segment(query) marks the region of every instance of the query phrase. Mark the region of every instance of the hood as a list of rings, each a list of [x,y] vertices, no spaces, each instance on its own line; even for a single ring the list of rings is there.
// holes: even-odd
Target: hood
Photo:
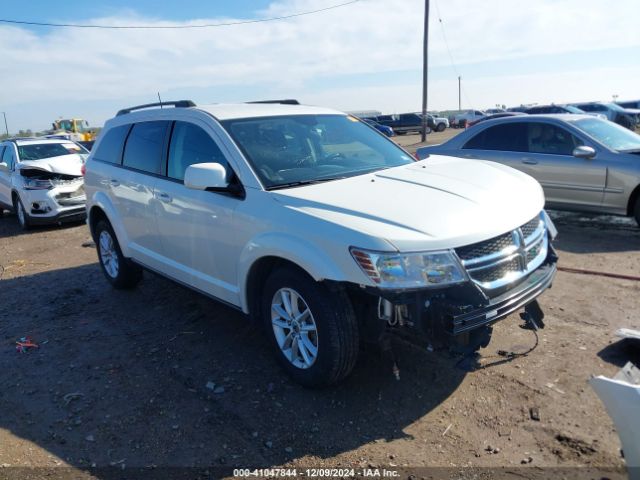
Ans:
[[[399,251],[408,251],[452,248],[473,243],[490,238],[514,229],[535,217],[544,207],[544,196],[540,186],[532,177],[500,164],[477,160],[471,161],[452,157],[432,155],[426,160],[370,174],[319,184],[271,192],[276,200],[285,206],[351,230],[391,242]],[[368,245],[354,245],[364,248]]]
[[[38,160],[23,161],[18,164],[19,170],[40,170],[46,172],[66,175],[77,176],[82,176],[81,168],[83,164],[82,158],[77,154],[70,154]]]

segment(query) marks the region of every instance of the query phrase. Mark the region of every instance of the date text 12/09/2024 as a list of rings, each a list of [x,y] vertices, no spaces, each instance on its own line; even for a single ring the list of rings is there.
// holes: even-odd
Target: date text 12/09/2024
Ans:
[[[233,476],[237,478],[296,478],[300,477],[309,478],[339,478],[350,477],[387,478],[396,478],[401,474],[395,470],[383,468],[366,468],[362,469],[344,468],[309,468],[305,469],[285,468],[269,468],[267,469],[234,469]]]

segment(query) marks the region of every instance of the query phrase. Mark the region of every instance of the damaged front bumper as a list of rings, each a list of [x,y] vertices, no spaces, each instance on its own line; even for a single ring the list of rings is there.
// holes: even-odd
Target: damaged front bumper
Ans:
[[[463,351],[475,350],[488,344],[491,333],[491,327],[494,323],[531,304],[548,288],[550,288],[557,272],[557,255],[550,244],[546,256],[540,265],[527,276],[491,295],[473,281],[440,289],[433,288],[410,291],[392,291],[367,287],[350,289],[356,297],[354,304],[359,311],[358,316],[362,319],[365,338],[372,341],[378,341],[388,333],[396,333],[426,345],[460,347]]]
[[[23,188],[20,194],[21,200],[31,224],[50,224],[66,222],[81,221],[86,218],[86,199],[83,178],[75,180],[55,181],[50,189],[33,189]]]

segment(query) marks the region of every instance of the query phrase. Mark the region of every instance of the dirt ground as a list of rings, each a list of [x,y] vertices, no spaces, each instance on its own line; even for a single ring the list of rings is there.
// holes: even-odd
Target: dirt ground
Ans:
[[[613,375],[630,357],[638,361],[637,351],[612,335],[618,327],[640,328],[640,282],[560,272],[552,289],[540,297],[547,323],[532,354],[505,362],[496,350],[525,351],[535,343],[533,332],[519,328],[521,321],[516,314],[496,324],[492,343],[482,351],[482,368],[468,373],[455,366],[458,360],[400,344],[401,380],[397,381],[378,351],[364,351],[352,376],[336,387],[318,391],[304,389],[288,381],[273,360],[261,331],[237,312],[148,272],[136,291],[114,291],[102,277],[87,228],[83,224],[21,232],[14,216],[4,213],[0,225],[0,478],[112,478],[114,472],[152,472],[150,478],[159,478],[173,467],[168,478],[199,478],[191,467],[202,468],[202,477],[231,476],[231,468],[288,466],[300,472],[312,467],[354,468],[358,477],[366,469],[385,468],[407,478],[549,478],[550,467],[571,478],[625,478],[618,436],[600,401],[586,382],[592,374]],[[554,213],[560,235],[556,243],[562,266],[636,275],[640,272],[640,229],[627,219]],[[14,342],[27,335],[40,346],[26,353],[17,353]],[[531,408],[539,410],[539,420],[531,419]],[[442,467],[446,470],[425,470],[420,467]]]

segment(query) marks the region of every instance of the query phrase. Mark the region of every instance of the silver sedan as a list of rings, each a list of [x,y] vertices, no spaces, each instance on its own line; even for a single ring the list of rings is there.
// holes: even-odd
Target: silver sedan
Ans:
[[[498,162],[525,172],[538,180],[545,192],[547,207],[568,210],[588,211],[633,216],[640,226],[640,136],[612,122],[591,116],[562,114],[508,117],[491,120],[477,124],[443,144],[419,148],[417,154],[420,159],[439,154]]]

